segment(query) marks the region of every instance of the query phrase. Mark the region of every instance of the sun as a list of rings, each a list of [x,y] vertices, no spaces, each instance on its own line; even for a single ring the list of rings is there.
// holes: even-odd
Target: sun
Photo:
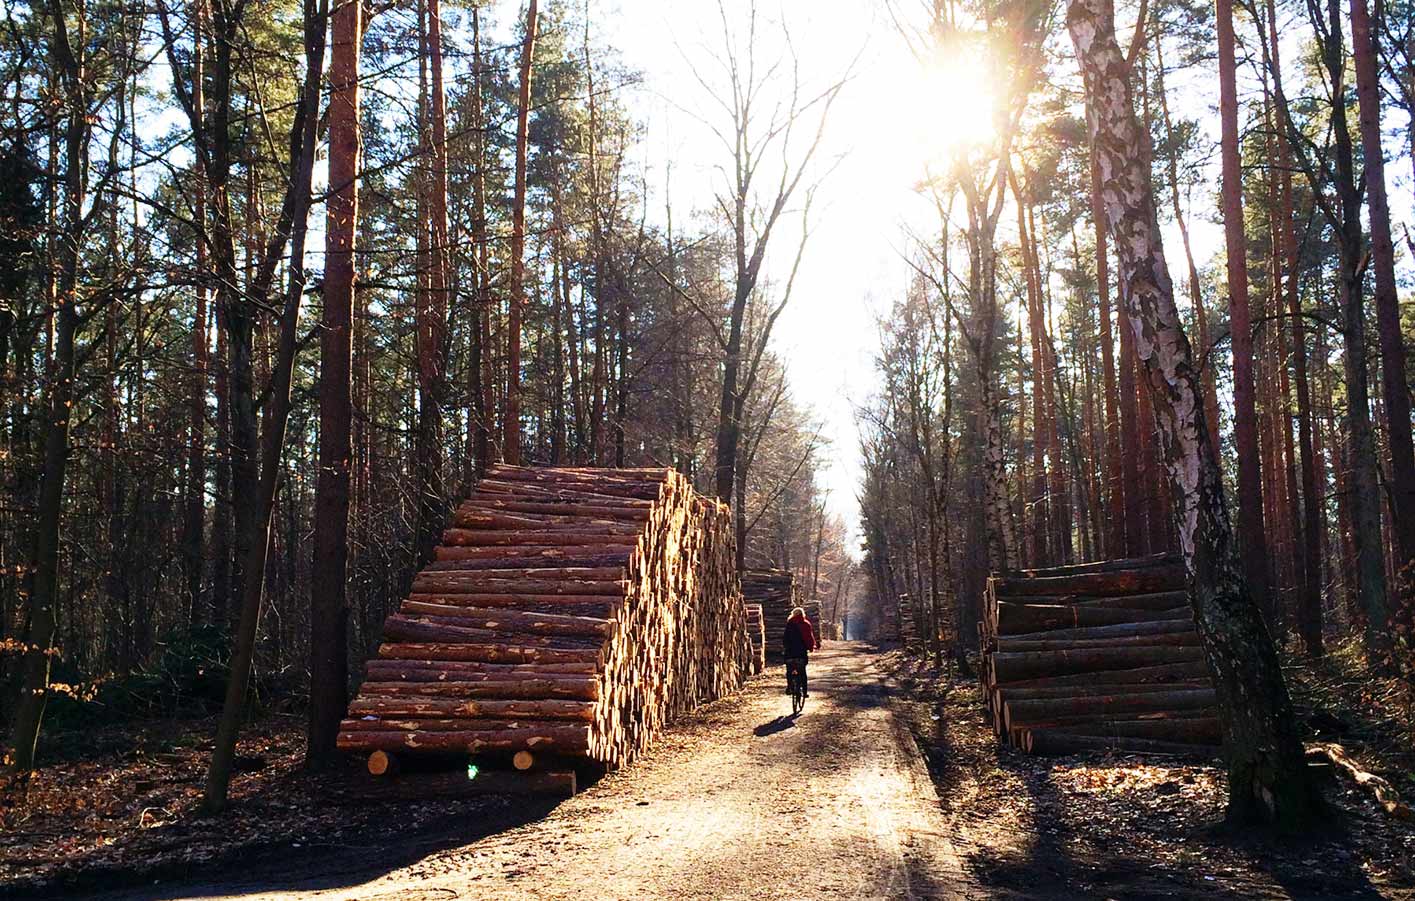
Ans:
[[[923,66],[917,89],[914,94],[921,149],[926,161],[935,164],[946,162],[977,147],[990,143],[996,134],[995,121],[996,107],[993,86],[988,67],[970,54],[958,53]]]
[[[990,145],[996,137],[997,90],[991,68],[982,54],[965,45],[922,62],[909,55],[882,61],[887,73],[881,72],[881,81],[891,87],[874,93],[874,102],[866,114],[874,121],[885,121],[896,145],[886,149],[893,161],[907,165],[915,175],[947,169],[980,148]]]

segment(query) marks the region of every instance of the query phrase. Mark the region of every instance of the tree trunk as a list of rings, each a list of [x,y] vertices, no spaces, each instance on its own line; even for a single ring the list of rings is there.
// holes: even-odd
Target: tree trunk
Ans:
[[[1105,431],[1105,481],[1108,513],[1105,551],[1108,557],[1117,558],[1126,556],[1127,549],[1126,540],[1127,505],[1125,493],[1128,484],[1125,479],[1122,459],[1122,427],[1119,407],[1115,357],[1111,321],[1111,299],[1100,174],[1093,158],[1090,168],[1092,214],[1095,230],[1095,245],[1099,308]]]
[[[1297,612],[1298,630],[1308,656],[1320,656],[1323,652],[1323,635],[1321,585],[1321,507],[1312,422],[1312,405],[1307,368],[1306,333],[1301,314],[1299,283],[1299,251],[1295,243],[1291,169],[1291,154],[1285,134],[1280,131],[1278,142],[1278,165],[1280,172],[1280,237],[1283,269],[1287,274],[1285,294],[1290,323],[1293,353],[1293,374],[1296,392],[1303,517],[1295,558],[1299,577]],[[1267,0],[1269,34],[1274,50],[1274,78],[1280,77],[1277,56],[1275,3]]]
[[[1067,23],[1081,65],[1090,114],[1089,130],[1103,177],[1107,221],[1120,261],[1128,326],[1133,331],[1157,412],[1156,419],[1179,515],[1180,539],[1191,589],[1191,603],[1218,694],[1230,783],[1228,814],[1236,822],[1263,818],[1293,829],[1311,819],[1314,806],[1291,705],[1275,649],[1243,581],[1224,502],[1218,462],[1203,420],[1200,381],[1180,322],[1161,242],[1150,176],[1149,133],[1135,116],[1127,64],[1115,40],[1111,11],[1103,0],[1072,0]]]
[[[17,773],[33,770],[35,749],[46,704],[56,625],[63,502],[70,450],[70,428],[75,395],[77,335],[81,326],[78,291],[80,256],[87,220],[83,213],[91,131],[88,126],[90,98],[85,72],[85,46],[71,46],[67,18],[59,2],[50,3],[51,50],[59,68],[67,114],[63,126],[63,181],[57,206],[62,230],[56,245],[55,330],[46,391],[40,407],[45,411],[43,423],[43,451],[35,526],[35,552],[30,588],[26,649],[22,658],[20,692],[12,723],[10,764]]]
[[[290,136],[288,185],[277,226],[267,245],[253,292],[258,303],[268,294],[284,244],[289,240],[289,283],[280,320],[278,346],[268,401],[270,417],[260,448],[261,460],[255,460],[257,426],[251,370],[251,340],[254,303],[230,308],[226,317],[232,351],[233,444],[238,450],[233,473],[244,488],[238,508],[237,546],[241,556],[241,605],[225,696],[201,807],[210,814],[225,808],[237,737],[243,716],[261,609],[273,511],[290,402],[290,386],[296,353],[299,311],[306,284],[303,260],[318,123],[318,107],[325,49],[325,24],[329,16],[327,0],[307,0],[304,9],[305,74]],[[340,40],[357,48],[361,32],[360,3],[341,4],[332,30]]]
[[[335,739],[348,699],[347,625],[348,613],[346,590],[348,572],[352,403],[352,314],[355,294],[360,124],[359,54],[362,28],[357,4],[348,3],[336,11],[330,61],[329,148],[329,194],[327,202],[326,243],[321,344],[318,462],[312,568],[320,576],[312,581],[310,599],[310,693],[306,763],[313,768],[327,767],[336,760]]]
[[[1391,638],[1389,630],[1375,437],[1370,419],[1365,310],[1362,286],[1364,240],[1361,223],[1361,193],[1356,180],[1353,148],[1344,104],[1334,104],[1331,111],[1335,156],[1335,187],[1341,202],[1338,222],[1332,223],[1337,232],[1340,259],[1338,295],[1342,312],[1345,348],[1343,364],[1345,373],[1348,428],[1347,480],[1351,543],[1353,547],[1356,595],[1364,622],[1366,651],[1373,666],[1388,667]],[[1328,37],[1322,48],[1323,63],[1339,97],[1344,89],[1345,61],[1341,41],[1340,3],[1336,0],[1327,0]]]
[[[1033,378],[1031,404],[1033,430],[1032,441],[1032,485],[1031,534],[1032,541],[1031,562],[1036,567],[1061,560],[1052,560],[1047,553],[1048,498],[1044,435],[1050,435],[1044,429],[1047,415],[1044,405],[1045,397],[1042,382],[1045,365],[1043,360],[1042,341],[1043,332],[1040,287],[1035,280],[1032,259],[1035,247],[1028,234],[1026,212],[1019,183],[1013,181],[1017,202],[1019,236],[1026,278],[1026,306]],[[1019,472],[1019,484],[1024,498],[1027,484],[1025,474]],[[1024,527],[1022,531],[1025,537],[1028,530]]]
[[[475,459],[478,473],[483,472],[491,460],[492,419],[494,408],[490,321],[493,314],[490,284],[489,245],[485,204],[486,124],[483,105],[484,71],[480,42],[479,7],[474,5],[472,9],[473,43],[473,122],[474,134],[473,210],[472,237],[476,261],[477,289],[473,327],[476,333],[472,342],[472,377],[473,411],[475,418]]]
[[[1231,342],[1233,358],[1235,437],[1238,475],[1238,522],[1245,576],[1252,596],[1271,625],[1275,613],[1268,588],[1268,567],[1263,509],[1262,471],[1257,432],[1251,322],[1244,227],[1232,0],[1216,0],[1220,93],[1222,183],[1221,194],[1227,258],[1227,282],[1229,293]]]
[[[1395,272],[1394,253],[1381,138],[1380,89],[1375,42],[1366,0],[1350,0],[1350,17],[1361,135],[1371,233],[1370,262],[1374,272],[1376,313],[1382,365],[1382,380],[1390,464],[1389,496],[1391,501],[1397,558],[1393,562],[1404,603],[1397,602],[1397,616],[1403,628],[1415,628],[1415,542],[1415,447],[1412,443],[1410,389]]]
[[[425,563],[430,557],[447,514],[442,458],[443,444],[442,410],[445,392],[446,340],[450,271],[450,250],[447,208],[448,175],[446,137],[446,116],[439,0],[426,0],[426,26],[423,45],[430,72],[430,94],[427,153],[424,184],[427,216],[428,255],[425,293],[420,294],[416,318],[419,400],[417,429],[415,441],[417,510],[417,564]]]
[[[538,0],[530,0],[521,50],[511,245],[507,372],[507,390],[505,399],[503,457],[508,464],[519,464],[521,455],[520,414],[521,323],[525,299],[524,264],[526,180],[527,176],[528,126],[534,48],[538,23]]]
[[[205,621],[208,616],[202,602],[206,464],[205,459],[206,386],[208,335],[206,327],[208,296],[206,278],[207,259],[205,242],[206,204],[204,179],[198,176],[194,185],[195,199],[193,213],[198,233],[194,242],[196,288],[192,332],[192,368],[190,379],[187,474],[182,541],[190,622],[194,624]],[[204,109],[203,39],[204,29],[203,2],[193,3],[192,102],[197,109]]]

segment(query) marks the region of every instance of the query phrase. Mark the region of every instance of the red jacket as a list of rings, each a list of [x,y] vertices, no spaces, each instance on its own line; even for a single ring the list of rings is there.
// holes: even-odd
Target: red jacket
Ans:
[[[819,645],[809,620],[803,617],[796,619],[789,620],[786,625],[783,637],[783,648],[785,657],[805,657],[810,650],[819,650]]]

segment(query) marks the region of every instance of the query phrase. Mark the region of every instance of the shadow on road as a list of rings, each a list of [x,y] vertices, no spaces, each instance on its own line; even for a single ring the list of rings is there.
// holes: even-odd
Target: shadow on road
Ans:
[[[76,884],[64,897],[109,901],[125,901],[222,897],[263,897],[273,892],[337,890],[361,885],[393,871],[408,867],[439,851],[460,847],[485,837],[544,819],[562,802],[550,799],[514,798],[498,804],[494,800],[441,820],[433,827],[418,831],[400,832],[396,825],[400,809],[408,804],[387,803],[389,827],[375,834],[361,836],[368,844],[332,843],[314,840],[292,849],[287,843],[245,849],[242,862],[180,868],[149,875],[147,887],[113,890],[112,878],[104,889],[101,883]]]
[[[765,737],[782,732],[795,726],[796,716],[792,715],[782,715],[759,725],[752,732],[757,737]]]

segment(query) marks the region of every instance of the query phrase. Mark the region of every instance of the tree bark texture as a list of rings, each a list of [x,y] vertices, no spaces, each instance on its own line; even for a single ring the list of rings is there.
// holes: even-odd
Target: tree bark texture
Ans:
[[[527,174],[528,129],[534,49],[538,24],[538,1],[530,0],[528,8],[521,50],[511,245],[507,369],[507,388],[505,402],[503,456],[507,463],[515,465],[520,463],[520,387],[522,314],[525,301],[524,267],[526,180]]]
[[[1156,420],[1178,514],[1179,536],[1187,570],[1193,611],[1217,693],[1230,778],[1229,816],[1237,821],[1264,819],[1292,827],[1308,821],[1314,809],[1292,708],[1274,646],[1244,582],[1229,524],[1217,459],[1202,414],[1202,390],[1186,336],[1180,322],[1161,241],[1150,174],[1149,135],[1135,114],[1127,64],[1115,40],[1112,14],[1104,0],[1073,0],[1068,9],[1068,26],[1082,71],[1089,109],[1092,148],[1099,164],[1108,228],[1119,258],[1126,315],[1156,408]]]

